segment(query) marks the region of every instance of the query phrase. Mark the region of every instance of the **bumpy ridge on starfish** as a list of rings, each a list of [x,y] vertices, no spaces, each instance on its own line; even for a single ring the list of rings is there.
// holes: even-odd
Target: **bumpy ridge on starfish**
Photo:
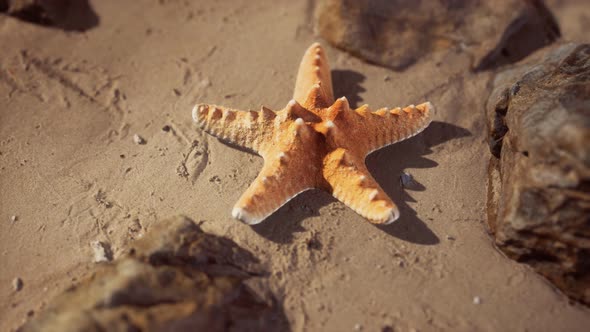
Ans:
[[[262,106],[261,112],[253,111],[242,111],[215,105],[198,104],[192,109],[193,120],[203,129],[208,133],[221,139],[250,149],[257,152],[263,151],[267,141],[273,135],[274,125],[274,121],[277,115],[274,111]]]
[[[300,192],[313,188],[319,188],[329,192],[336,198],[373,223],[384,224],[392,222],[400,216],[397,207],[370,174],[364,163],[365,156],[372,151],[415,135],[428,126],[434,113],[434,107],[428,102],[419,105],[393,109],[383,108],[373,112],[366,104],[353,110],[344,96],[334,101],[329,66],[323,49],[316,43],[307,50],[300,65],[294,96],[284,109],[275,112],[263,106],[259,112],[236,110],[213,105],[199,104],[193,110],[193,117],[200,127],[212,135],[258,152],[264,159],[264,166],[259,175],[237,202],[232,212],[234,217],[251,224],[260,222]]]
[[[368,108],[364,109],[362,107],[354,111],[363,118],[361,121],[363,129],[367,134],[363,141],[367,154],[383,147],[409,138],[419,133],[429,125],[435,110],[431,103],[427,102],[416,106],[412,105],[402,108],[386,109],[381,109],[371,113]]]

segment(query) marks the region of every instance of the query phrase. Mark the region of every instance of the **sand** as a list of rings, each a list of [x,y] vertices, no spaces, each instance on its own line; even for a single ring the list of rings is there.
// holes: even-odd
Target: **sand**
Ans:
[[[284,307],[293,331],[343,331],[352,330],[377,331],[388,325],[400,330],[515,331],[581,330],[590,324],[590,311],[573,303],[528,267],[505,258],[493,245],[484,225],[488,152],[483,109],[492,73],[470,73],[465,67],[471,57],[465,52],[435,55],[399,73],[365,63],[324,43],[332,66],[336,96],[346,95],[355,107],[367,103],[376,109],[431,101],[439,110],[434,123],[419,136],[371,154],[367,160],[370,171],[401,209],[402,217],[394,225],[375,227],[324,192],[310,191],[299,195],[266,221],[252,228],[231,218],[231,208],[260,170],[262,158],[231,148],[196,129],[190,113],[196,101],[256,110],[262,105],[278,110],[290,101],[298,63],[306,47],[319,38],[314,36],[309,3],[298,1],[130,1],[91,1],[100,22],[83,34],[38,26],[2,16],[0,26],[0,222],[0,331],[11,331],[86,273],[94,263],[93,242],[107,243],[115,260],[132,240],[142,235],[158,220],[181,213],[201,222],[206,231],[228,237],[255,253],[271,273],[269,283]],[[575,40],[583,35],[571,21],[581,14],[555,0],[558,20],[565,21],[564,38]],[[400,186],[400,176],[406,170],[419,185],[411,189]],[[13,279],[22,278],[22,290],[13,289]]]

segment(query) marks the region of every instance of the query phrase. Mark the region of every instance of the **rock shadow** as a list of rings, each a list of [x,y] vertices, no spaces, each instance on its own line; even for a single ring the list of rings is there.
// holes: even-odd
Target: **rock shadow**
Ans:
[[[348,99],[351,108],[357,108],[359,103],[363,101],[359,93],[366,91],[360,84],[365,81],[365,76],[359,72],[348,70],[333,70],[331,72],[334,91],[334,97],[337,98],[344,96]]]
[[[518,62],[537,50],[550,44],[559,38],[561,34],[558,22],[542,0],[531,0],[527,10],[514,20],[505,30],[497,45],[475,66],[474,71],[492,70],[501,66]]]
[[[93,9],[88,0],[40,0],[26,0],[22,1],[0,0],[0,12],[14,17],[27,22],[44,26],[58,28],[68,31],[85,31],[97,26],[99,23],[99,17]]]

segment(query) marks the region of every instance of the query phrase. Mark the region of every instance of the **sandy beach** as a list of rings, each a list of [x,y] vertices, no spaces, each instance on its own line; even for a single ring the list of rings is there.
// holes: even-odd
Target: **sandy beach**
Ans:
[[[326,43],[313,32],[313,1],[111,1],[91,1],[90,6],[97,18],[95,25],[82,32],[35,25],[1,14],[0,20],[0,228],[0,331],[12,331],[39,313],[57,295],[76,283],[94,267],[92,241],[107,242],[115,259],[159,221],[181,214],[199,222],[204,231],[229,238],[255,255],[270,274],[267,282],[283,308],[292,331],[380,331],[387,326],[399,331],[580,331],[590,326],[590,310],[573,302],[530,268],[509,259],[496,249],[486,227],[486,184],[489,155],[484,110],[493,71],[471,72],[472,55],[467,51],[434,53],[400,72],[367,63]],[[431,102],[438,110],[432,124],[418,136],[375,152],[366,159],[369,171],[400,208],[401,218],[392,225],[375,226],[323,191],[304,191],[259,225],[249,226],[231,218],[232,207],[260,171],[263,159],[225,144],[197,129],[190,116],[194,104],[204,102],[242,109],[282,109],[291,98],[298,64],[306,48],[316,40],[323,44],[329,58],[336,97],[347,96],[353,108],[368,103],[373,109]],[[590,14],[575,10],[577,2],[548,1],[562,27],[562,40],[583,42]],[[400,186],[401,172],[410,173],[417,184],[410,189]],[[22,279],[22,290],[14,291],[13,279]]]

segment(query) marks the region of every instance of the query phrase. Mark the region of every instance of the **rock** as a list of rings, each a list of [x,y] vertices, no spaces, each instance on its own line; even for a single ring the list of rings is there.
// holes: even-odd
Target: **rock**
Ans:
[[[21,278],[19,277],[13,279],[12,284],[14,291],[18,291],[22,290],[23,286],[23,282]]]
[[[426,188],[414,178],[412,174],[404,170],[404,171],[401,172],[400,177],[400,184],[402,188],[417,191],[422,191]]]
[[[68,0],[0,0],[0,13],[4,13],[24,21],[45,26],[52,26],[61,28],[65,30],[84,31],[98,25],[99,19],[87,0],[78,0],[74,1]]]
[[[556,46],[534,55],[526,62],[498,74],[493,83],[493,90],[486,106],[489,131],[490,149],[493,155],[489,170],[488,197],[488,222],[498,247],[512,258],[530,265],[573,299],[590,305],[590,44],[566,44]]]
[[[288,330],[287,320],[274,298],[264,299],[246,283],[250,280],[264,280],[257,260],[250,253],[236,245],[233,241],[205,233],[192,221],[182,216],[155,224],[143,238],[133,243],[133,247],[121,258],[112,262],[97,265],[88,277],[53,300],[46,308],[20,329],[20,331],[233,331]]]
[[[412,188],[414,185],[415,187],[415,182],[413,176],[409,173],[406,171],[402,171],[402,172],[400,176],[400,180],[402,187],[407,188]]]
[[[552,15],[541,0],[523,1],[519,0],[489,1],[456,0],[448,1],[422,1],[378,0],[363,1],[351,0],[320,0],[315,11],[315,27],[319,34],[334,46],[345,50],[370,62],[397,70],[403,70],[430,53],[447,50],[470,51],[474,57],[474,69],[481,70],[520,60],[535,50],[552,42],[560,35],[558,26]]]

